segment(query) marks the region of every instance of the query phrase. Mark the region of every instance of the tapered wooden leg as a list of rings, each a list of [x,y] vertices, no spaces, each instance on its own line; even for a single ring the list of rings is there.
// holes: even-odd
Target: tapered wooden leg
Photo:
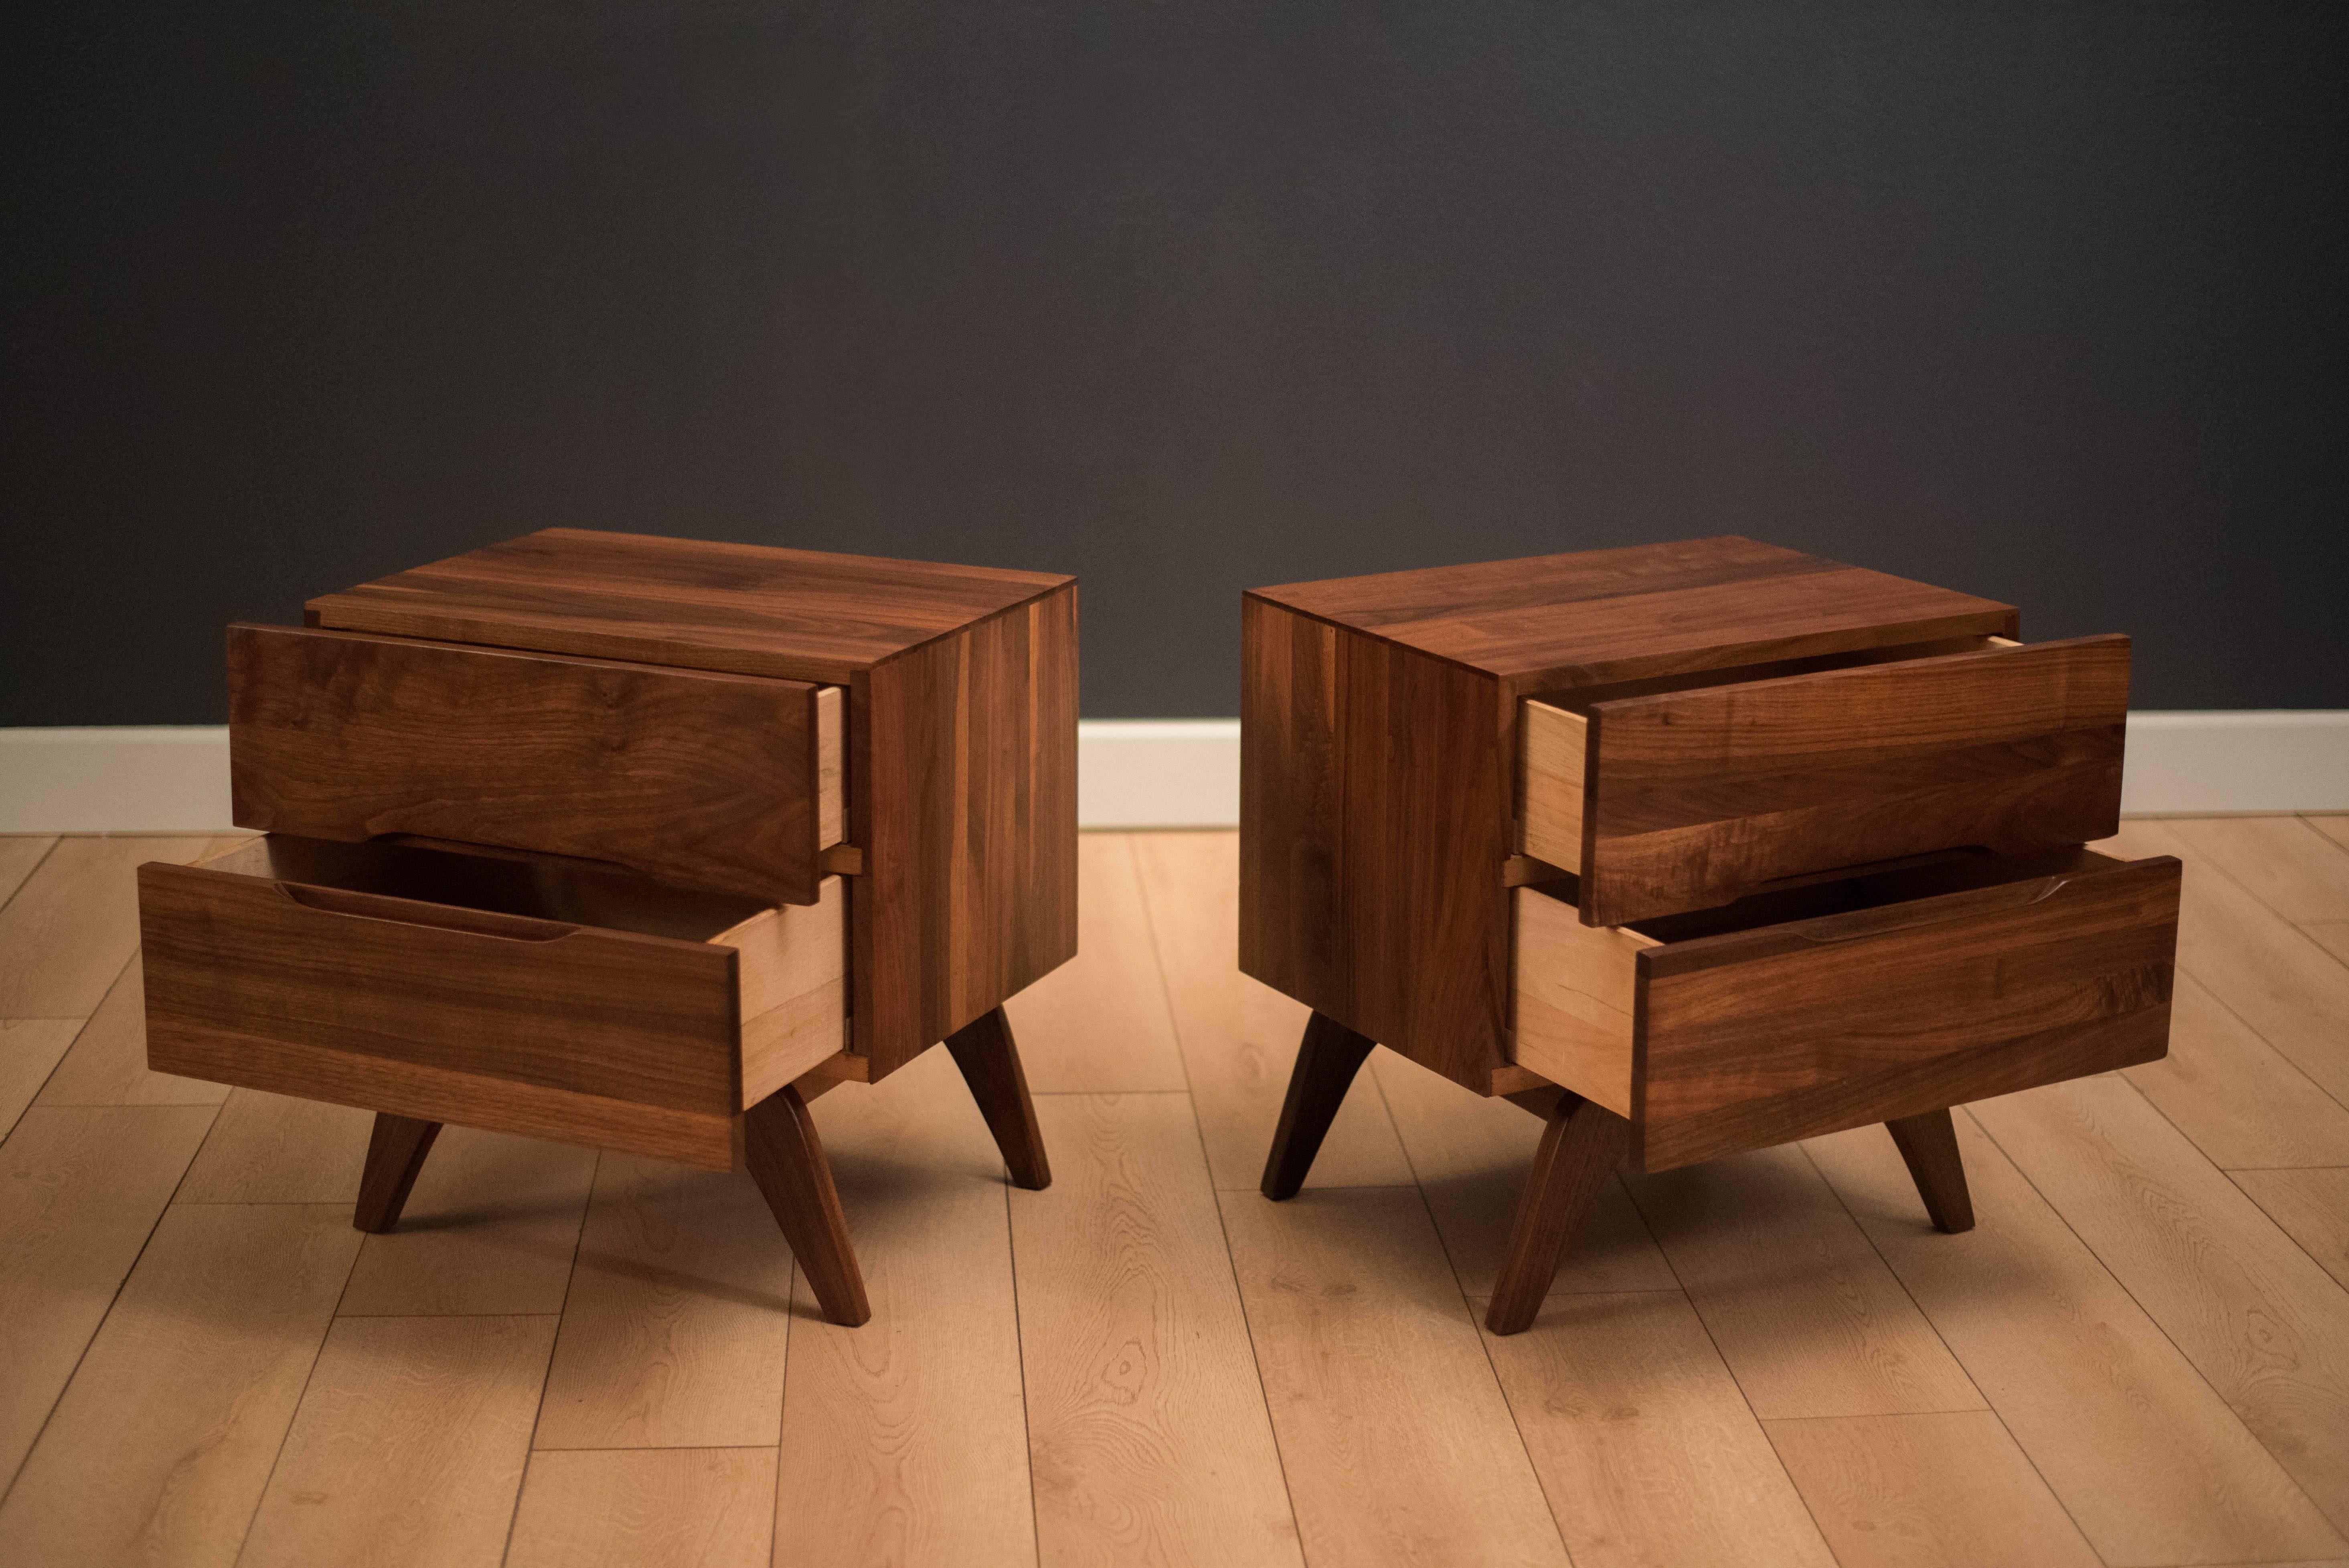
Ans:
[[[971,1091],[1017,1187],[1040,1191],[1050,1185],[1051,1177],[1039,1124],[1008,1018],[999,1006],[947,1037],[945,1043]]]
[[[1628,1144],[1630,1123],[1607,1108],[1566,1093],[1552,1109],[1516,1209],[1510,1239],[1488,1310],[1486,1326],[1496,1335],[1516,1334],[1532,1325],[1551,1285],[1564,1248],[1584,1220],[1598,1192],[1618,1168]]]
[[[1280,1202],[1298,1193],[1355,1076],[1375,1043],[1317,1012],[1309,1017],[1293,1069],[1261,1182],[1261,1190],[1267,1198]]]
[[[375,1118],[354,1217],[355,1228],[372,1233],[388,1233],[394,1228],[442,1124],[379,1112]]]
[[[1889,1121],[1886,1124],[1919,1190],[1930,1220],[1940,1231],[1954,1233],[1970,1230],[1974,1224],[1971,1198],[1950,1109],[1941,1109]]]
[[[828,1161],[802,1096],[789,1085],[744,1113],[745,1161],[829,1321],[851,1327],[867,1322],[871,1313]]]

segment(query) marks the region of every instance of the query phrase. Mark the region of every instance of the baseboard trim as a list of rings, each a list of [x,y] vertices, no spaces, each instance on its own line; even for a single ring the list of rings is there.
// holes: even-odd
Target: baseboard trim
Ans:
[[[214,831],[231,827],[225,726],[0,729],[0,832]],[[2123,812],[2132,816],[2349,810],[2349,710],[2135,712],[2130,717]],[[1239,726],[1236,719],[1086,720],[1079,726],[1079,825],[1089,829],[1230,828],[1238,822]]]

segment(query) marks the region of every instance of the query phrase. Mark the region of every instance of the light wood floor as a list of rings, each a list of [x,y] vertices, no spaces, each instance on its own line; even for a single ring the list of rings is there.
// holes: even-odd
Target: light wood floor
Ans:
[[[1981,1224],[1957,1238],[1930,1232],[1888,1136],[1873,1128],[1611,1188],[1531,1333],[1496,1341],[1477,1326],[1536,1122],[1380,1052],[1356,1086],[1305,1194],[1275,1207],[1254,1190],[1303,1013],[1233,971],[1236,841],[1212,832],[1085,838],[1082,957],[1012,1007],[1059,1180],[1041,1194],[1012,1190],[945,1053],[817,1105],[871,1284],[874,1321],[853,1332],[823,1324],[749,1181],[452,1129],[436,1149],[399,1234],[364,1238],[349,1227],[367,1115],[151,1074],[143,1066],[131,868],[203,851],[202,838],[0,838],[0,1564],[2180,1564],[2349,1562],[2349,817],[2135,821],[2119,848],[2189,862],[2173,1056],[2154,1066],[1974,1106],[1958,1117]]]

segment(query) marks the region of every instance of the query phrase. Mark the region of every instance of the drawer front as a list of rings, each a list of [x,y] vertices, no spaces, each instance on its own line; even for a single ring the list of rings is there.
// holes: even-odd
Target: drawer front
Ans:
[[[439,1119],[615,1147],[723,1170],[733,1163],[740,1086],[738,954],[730,946],[593,927],[195,867],[147,864],[139,876],[150,1063],[162,1070]]]
[[[255,830],[352,841],[398,834],[611,862],[668,883],[742,894],[772,903],[812,904],[819,895],[821,850],[841,837],[840,690],[803,683],[324,630],[233,625],[229,635],[233,820]]]
[[[1632,1080],[1635,1152],[1645,1169],[1660,1170],[2157,1059],[2166,1052],[2181,870],[2173,858],[2119,864],[2093,857],[2078,870],[1905,903],[1650,946],[1638,953]]]
[[[1783,880],[1971,845],[2010,854],[2097,839],[2116,830],[2128,680],[2129,640],[2108,636],[1891,663],[1595,702],[1585,717],[1529,706],[1523,758],[1527,852],[1582,875],[1584,923],[1605,926],[1723,904]]]

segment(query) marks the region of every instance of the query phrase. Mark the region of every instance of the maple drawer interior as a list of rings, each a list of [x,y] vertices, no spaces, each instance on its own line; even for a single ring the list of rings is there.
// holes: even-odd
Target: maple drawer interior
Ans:
[[[841,877],[825,877],[813,904],[773,906],[539,858],[270,835],[191,867],[149,864],[139,872],[151,1062],[158,1069],[269,1088],[311,1069],[295,1093],[332,1099],[316,1083],[345,1084],[347,1102],[398,1110],[406,1099],[434,1101],[433,1118],[549,1137],[559,1111],[595,1109],[605,1144],[721,1168],[731,1162],[730,1122],[740,1112],[845,1046],[845,895]],[[479,1109],[469,1117],[439,1107],[444,1094]]]
[[[1524,700],[1518,751],[1516,849],[1524,855],[1590,879],[1586,919],[1599,924],[1722,903],[1785,878],[1970,845],[2016,853],[2106,836],[2116,825],[2128,664],[2127,638],[2105,637],[2024,646],[2002,637],[1855,651],[1783,664],[1710,670]]]
[[[1672,1164],[1833,1130],[1833,1104],[1804,1100],[1808,1085],[1829,1094],[1871,1078],[1916,1082],[1921,1109],[1930,1109],[1937,1062],[2013,1058],[2013,1088],[2159,1056],[2164,1046],[2177,908],[2178,862],[2166,857],[2130,863],[2075,847],[2016,858],[1961,851],[1894,871],[1784,889],[1712,910],[1596,928],[1579,920],[1573,878],[1515,890],[1511,1028],[1514,1062],[1643,1125],[1642,1133]],[[1746,1143],[1736,1123],[1755,1107],[1769,1107],[1767,1138]]]

